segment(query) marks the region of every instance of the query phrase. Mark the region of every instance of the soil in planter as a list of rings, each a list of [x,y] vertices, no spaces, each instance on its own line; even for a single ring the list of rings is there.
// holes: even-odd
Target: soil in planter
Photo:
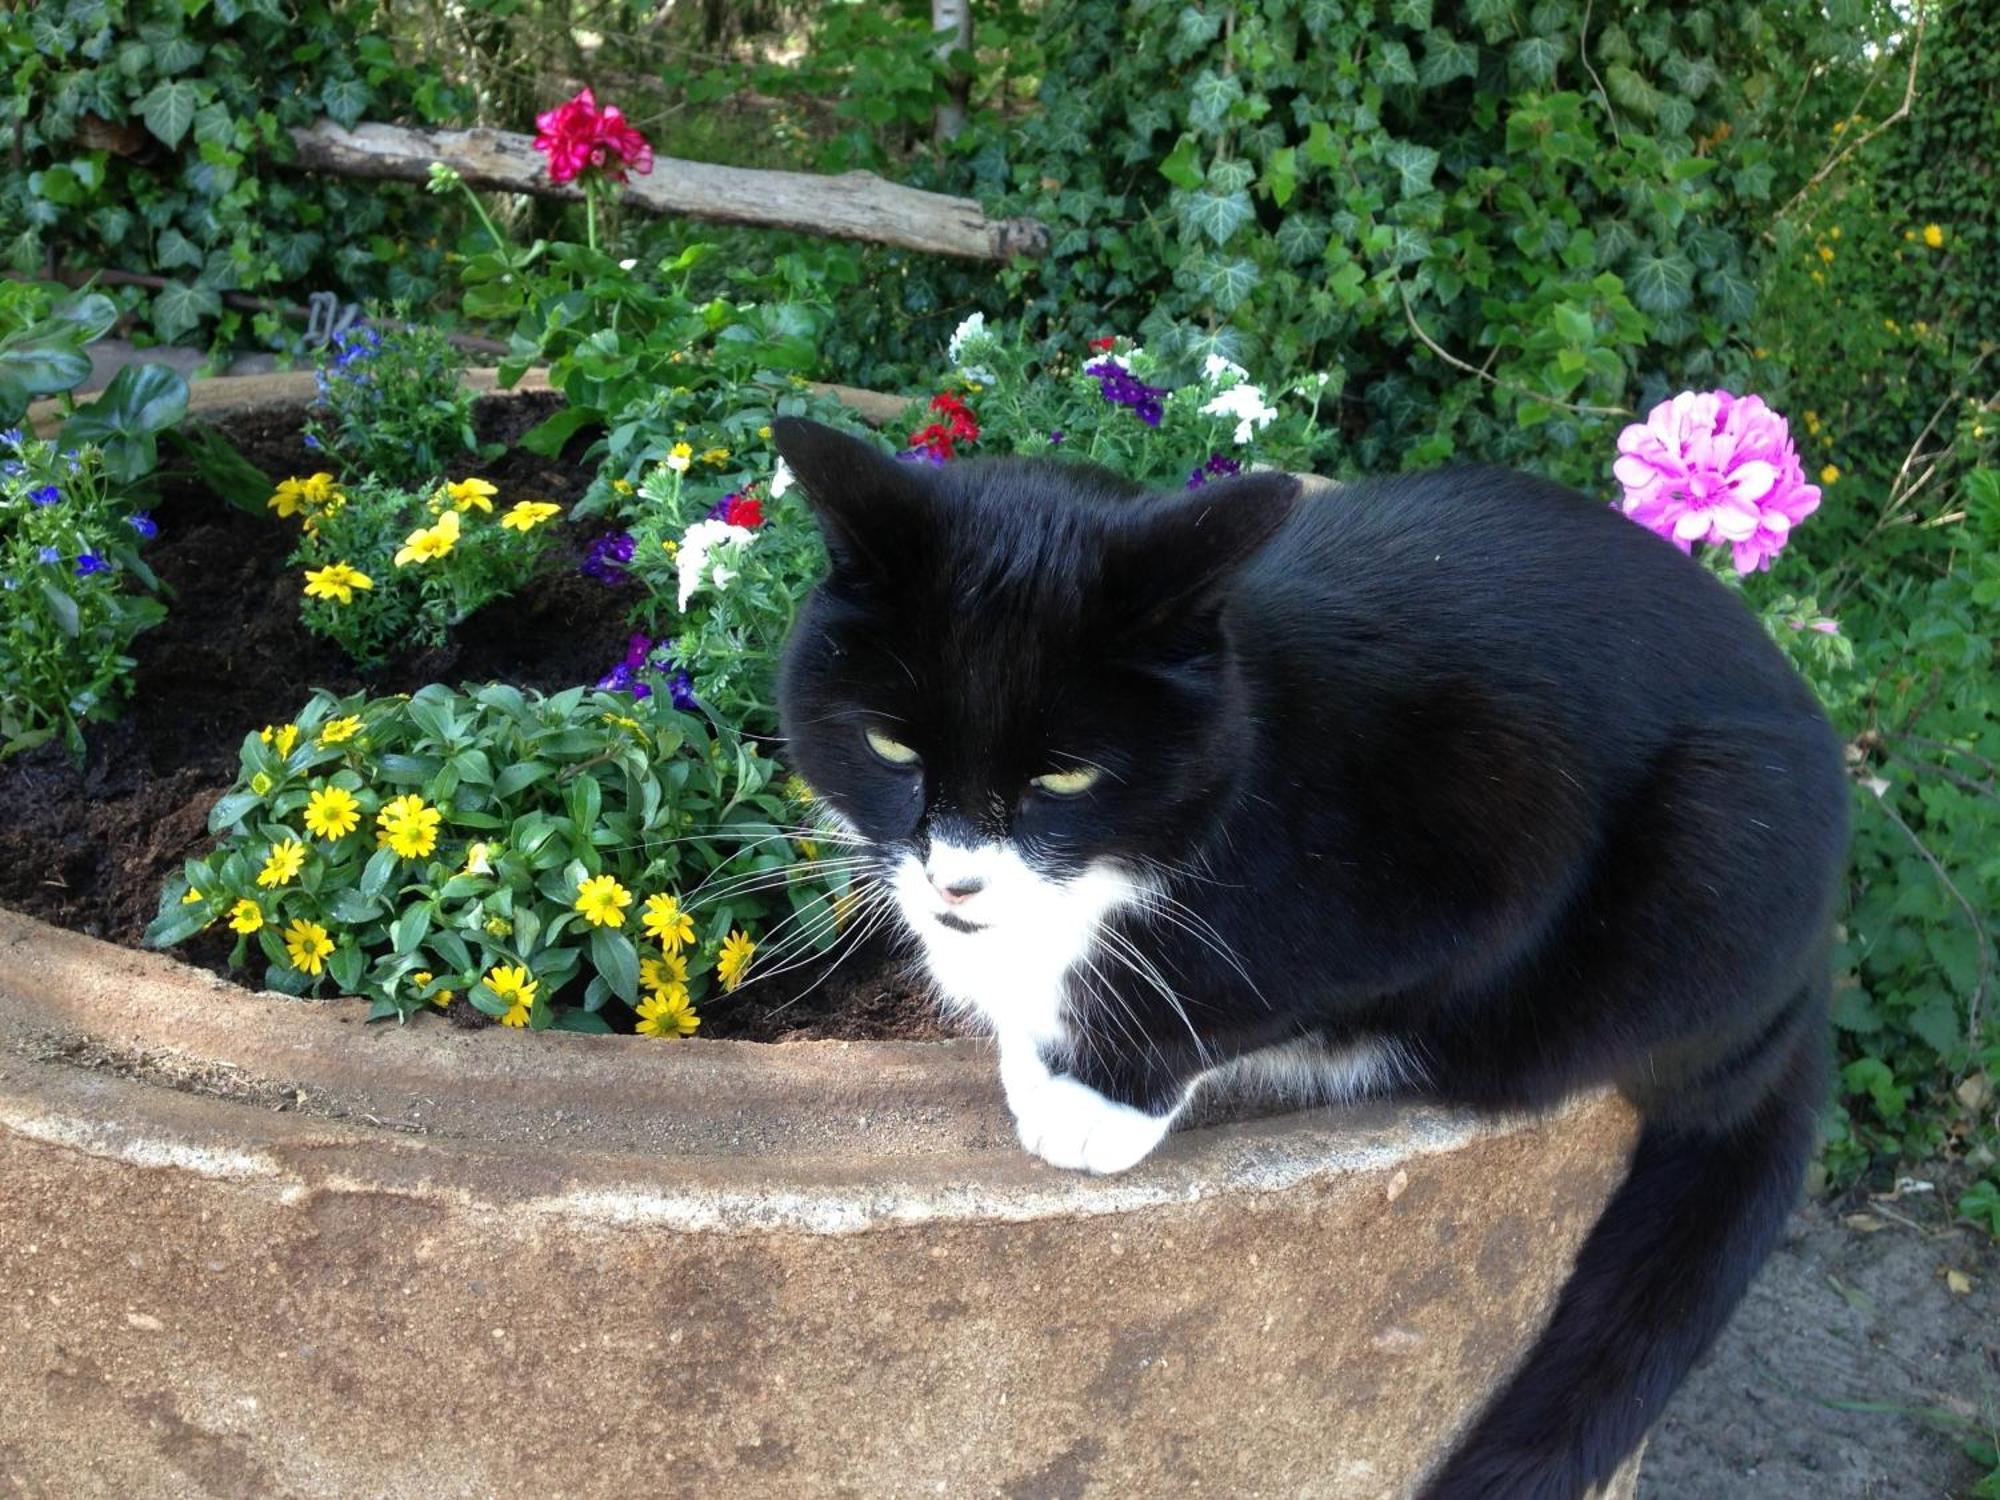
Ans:
[[[135,688],[119,720],[87,729],[87,762],[79,771],[58,744],[0,762],[0,904],[115,943],[139,946],[165,879],[208,844],[206,812],[235,778],[243,733],[291,717],[315,688],[382,693],[412,690],[426,683],[501,680],[548,691],[594,680],[623,653],[625,598],[577,572],[584,535],[522,594],[478,614],[443,648],[413,652],[365,675],[298,621],[298,578],[284,563],[295,539],[291,528],[234,508],[191,479],[167,478],[154,513],[161,532],[145,555],[170,592],[168,619],[137,640]],[[854,953],[834,969],[810,965],[703,1003],[703,1035],[756,1040],[940,1036],[933,1006],[879,948]],[[547,415],[560,398],[538,394],[481,399],[475,413],[480,440],[509,445],[500,459],[466,468],[494,482],[506,499],[575,500],[589,482],[586,469],[513,447],[519,435]],[[251,462],[274,480],[314,468],[295,414],[250,413],[229,419],[222,428]],[[182,956],[226,974],[227,935],[210,932],[183,947]],[[485,1024],[481,1012],[454,1005],[460,1023]]]

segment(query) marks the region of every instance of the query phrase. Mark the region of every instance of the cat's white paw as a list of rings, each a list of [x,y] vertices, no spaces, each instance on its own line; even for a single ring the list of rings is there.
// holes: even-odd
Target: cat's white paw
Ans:
[[[1105,1174],[1125,1171],[1147,1156],[1168,1133],[1173,1117],[1157,1117],[1109,1099],[1073,1078],[1045,1074],[1007,1090],[1022,1147],[1054,1166]]]

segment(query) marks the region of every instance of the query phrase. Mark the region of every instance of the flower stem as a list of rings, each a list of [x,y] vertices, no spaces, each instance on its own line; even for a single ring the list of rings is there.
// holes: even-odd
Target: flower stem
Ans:
[[[598,249],[595,182],[586,184],[585,192],[588,248],[594,252]]]

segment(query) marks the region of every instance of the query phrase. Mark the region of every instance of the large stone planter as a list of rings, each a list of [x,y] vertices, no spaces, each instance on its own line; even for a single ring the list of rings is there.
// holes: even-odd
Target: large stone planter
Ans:
[[[26,1496],[1064,1496],[1401,1496],[1533,1335],[1630,1148],[1627,1111],[1603,1098],[1510,1130],[1417,1110],[1322,1111],[1192,1129],[1126,1177],[1085,1179],[1033,1163],[1015,1148],[986,1050],[979,1043],[762,1046],[366,1026],[359,1006],[246,994],[167,959],[120,950],[0,910],[0,1479]]]

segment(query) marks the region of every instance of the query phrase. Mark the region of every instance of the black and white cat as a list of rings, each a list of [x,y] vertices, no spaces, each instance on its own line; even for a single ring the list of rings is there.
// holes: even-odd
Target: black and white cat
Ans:
[[[1586,1242],[1545,1333],[1422,1492],[1432,1500],[1576,1500],[1618,1468],[1722,1324],[1780,1231],[1808,1161],[1823,1081],[1828,932],[1842,870],[1847,795],[1839,746],[1811,695],[1739,600],[1675,549],[1602,505],[1523,474],[1471,469],[1338,487],[1260,472],[1157,498],[1102,470],[1026,459],[910,465],[828,428],[788,419],[776,439],[822,524],[832,568],[801,614],[783,664],[781,708],[793,762],[877,865],[946,1002],[990,1026],[1022,1145],[1056,1166],[1120,1172],[1157,1147],[1202,1081],[1245,1067],[1304,1076],[1329,1096],[1375,1089],[1495,1112],[1548,1107],[1591,1085],[1616,1084],[1645,1121],[1627,1177]]]

